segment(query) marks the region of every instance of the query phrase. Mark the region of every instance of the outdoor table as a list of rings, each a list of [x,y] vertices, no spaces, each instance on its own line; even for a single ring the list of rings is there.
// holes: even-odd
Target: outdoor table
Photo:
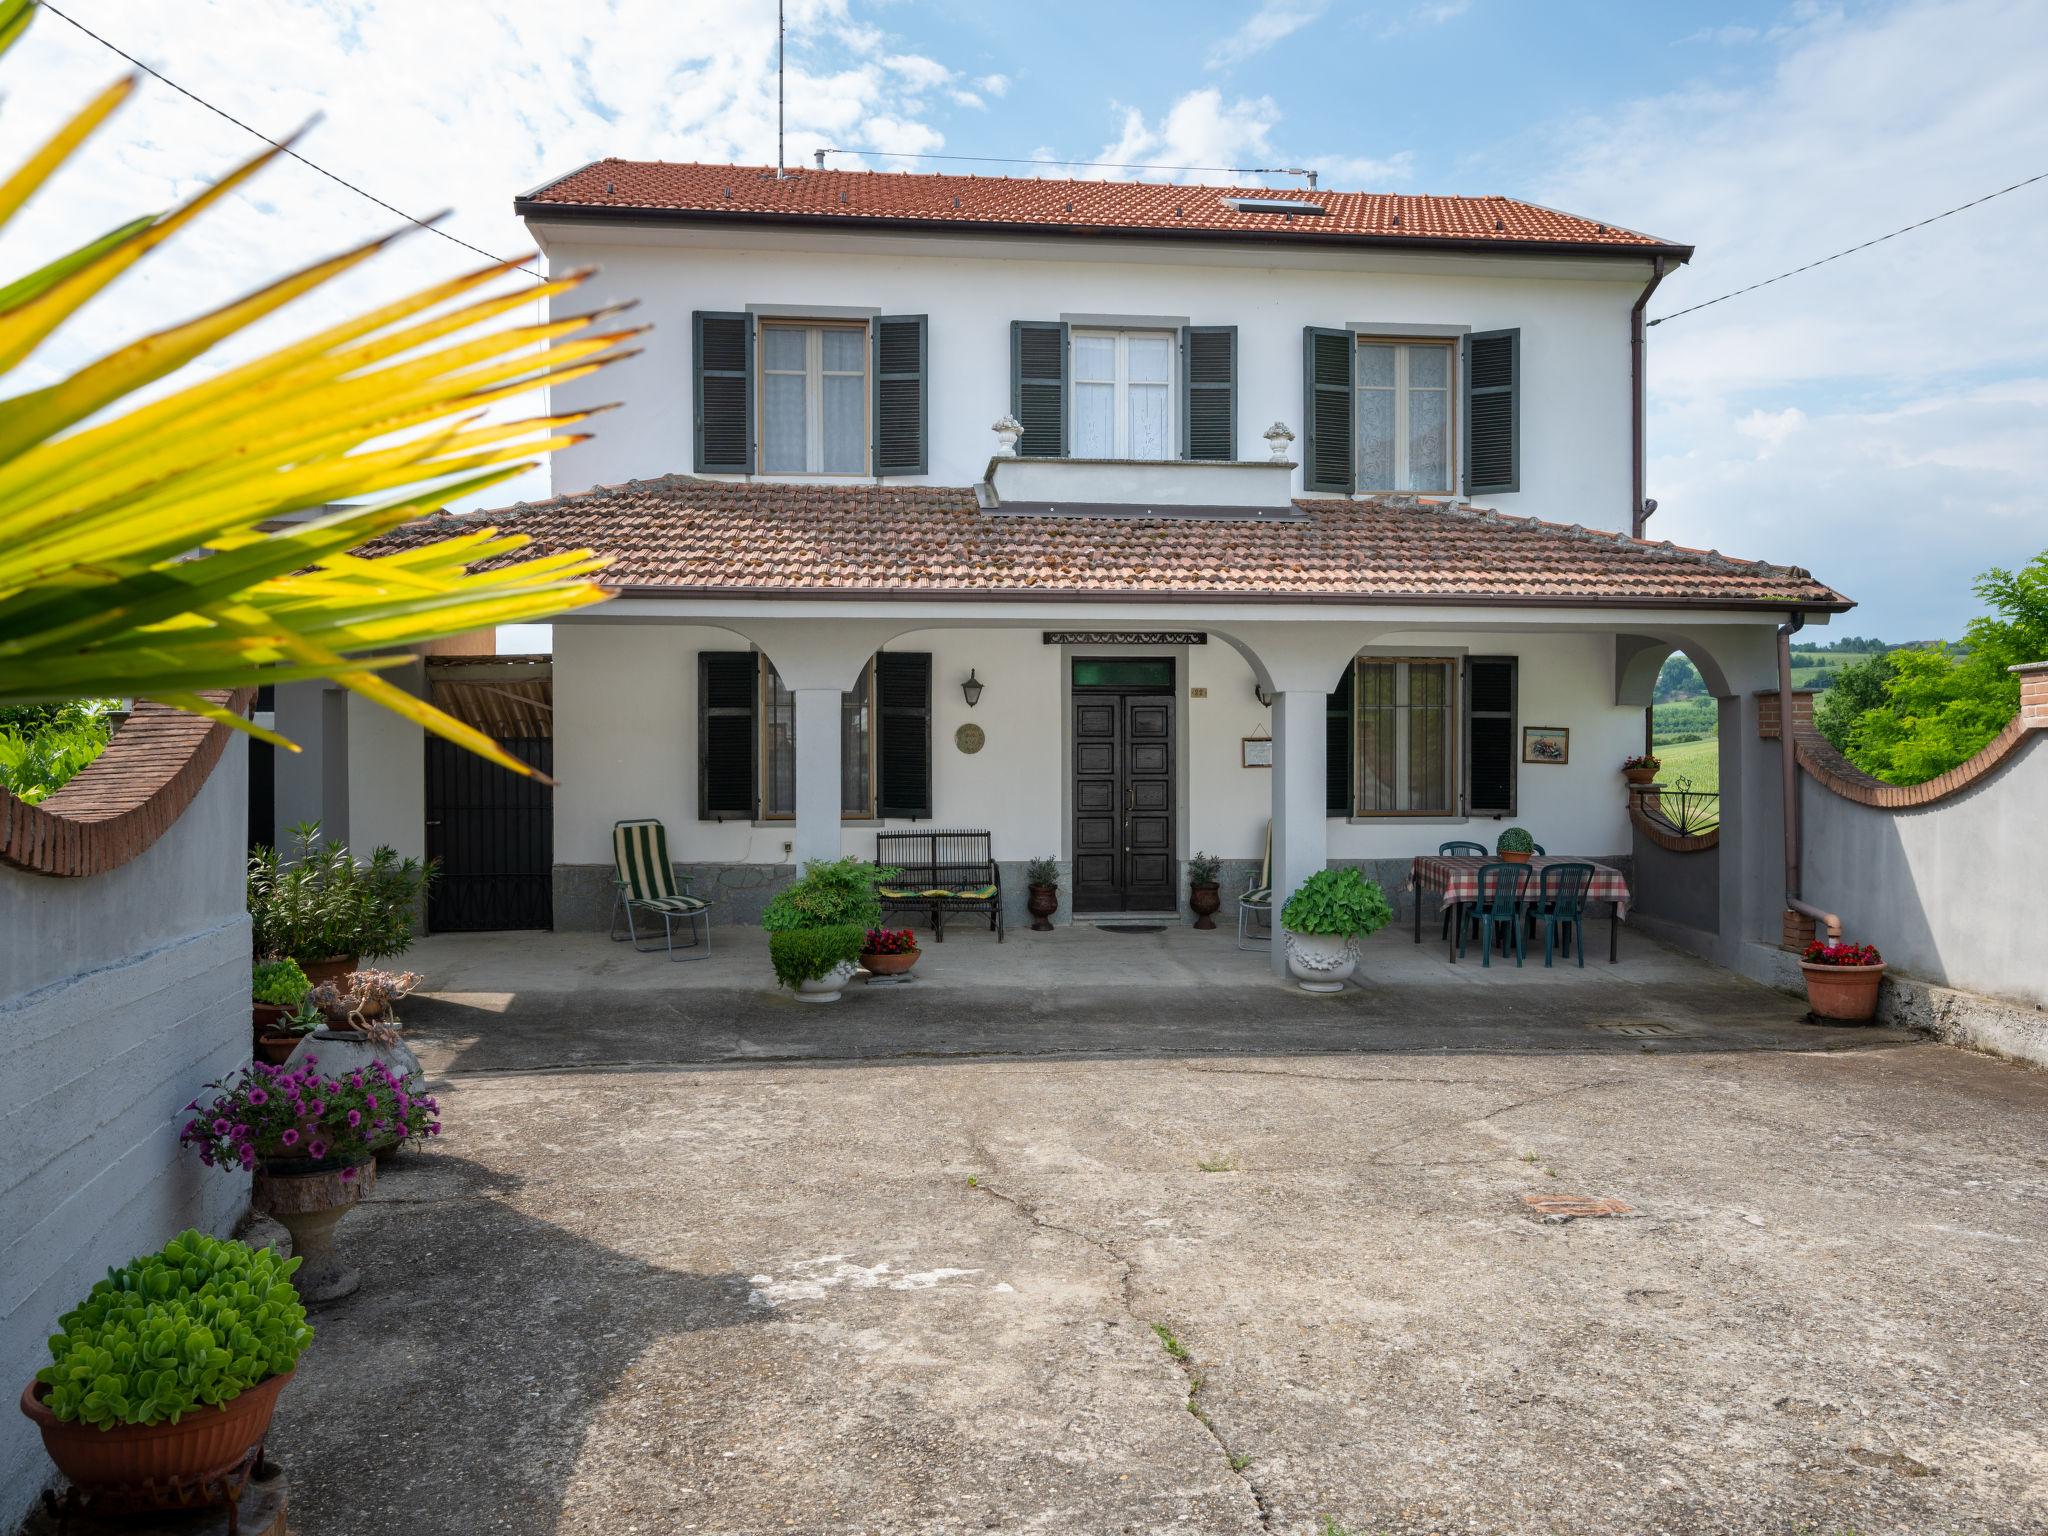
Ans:
[[[1422,892],[1440,892],[1443,904],[1453,907],[1448,958],[1455,964],[1465,906],[1477,903],[1479,870],[1485,865],[1502,862],[1498,857],[1461,856],[1418,856],[1413,860],[1409,889],[1416,893],[1414,943],[1422,943]],[[1585,900],[1611,902],[1609,963],[1618,961],[1618,925],[1625,918],[1629,894],[1626,878],[1620,871],[1591,859],[1566,855],[1539,855],[1529,858],[1531,892],[1540,890],[1541,870],[1547,866],[1563,864],[1589,864],[1593,870]]]

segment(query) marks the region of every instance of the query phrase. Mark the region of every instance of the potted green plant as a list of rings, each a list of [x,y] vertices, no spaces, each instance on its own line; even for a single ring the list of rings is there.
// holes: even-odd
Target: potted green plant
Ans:
[[[836,860],[812,860],[794,883],[776,894],[764,909],[762,924],[769,934],[770,957],[778,982],[789,988],[800,1002],[832,1003],[855,973],[870,929],[878,925],[882,913],[876,884],[897,877],[900,872],[849,857]]]
[[[1867,1023],[1875,1016],[1881,983],[1887,967],[1875,946],[1816,942],[1807,946],[1800,961],[1811,1011],[1821,1019],[1850,1023]]]
[[[51,1358],[21,1395],[21,1410],[37,1426],[48,1454],[95,1514],[136,1513],[169,1505],[195,1508],[227,1502],[237,1487],[240,1470],[267,1433],[276,1402],[313,1334],[291,1280],[302,1261],[190,1230],[96,1282],[80,1306],[65,1314],[49,1344]]]
[[[1661,767],[1660,760],[1650,753],[1625,757],[1622,767],[1622,772],[1627,783],[1634,785],[1645,785],[1653,783]]]
[[[1189,885],[1189,905],[1196,918],[1193,927],[1199,930],[1214,930],[1214,916],[1220,906],[1219,879],[1221,860],[1218,856],[1198,851],[1189,858],[1186,868]]]
[[[1355,867],[1316,870],[1290,897],[1280,914],[1289,968],[1302,990],[1315,993],[1339,993],[1357,967],[1357,942],[1392,922],[1392,910],[1379,884],[1365,879]]]
[[[439,1135],[438,1104],[415,1074],[399,1077],[378,1061],[333,1077],[318,1070],[318,1057],[308,1053],[286,1068],[259,1063],[207,1087],[215,1093],[211,1103],[186,1106],[195,1115],[181,1131],[180,1144],[194,1146],[206,1167],[253,1173],[251,1205],[278,1219],[292,1234],[294,1253],[306,1261],[293,1280],[305,1302],[333,1300],[356,1290],[360,1276],[342,1264],[333,1244],[333,1230],[375,1182],[374,1154],[382,1147]]]
[[[259,957],[294,959],[313,983],[339,979],[356,970],[360,959],[399,954],[411,945],[418,904],[437,872],[435,863],[400,857],[391,847],[377,847],[367,862],[355,860],[343,842],[320,840],[317,822],[295,825],[286,855],[264,845],[251,852],[247,874],[247,903],[253,926],[254,951]]]
[[[921,953],[912,929],[890,930],[877,928],[868,930],[859,960],[860,965],[872,975],[893,975],[905,973],[914,967]]]
[[[296,962],[285,959],[260,962],[252,969],[252,1002],[256,1052],[260,1059],[281,1062],[296,1044],[300,1031],[291,1027],[313,985]]]
[[[1525,829],[1520,827],[1509,827],[1499,835],[1496,845],[1497,856],[1503,861],[1513,863],[1529,862],[1535,847],[1533,836]]]
[[[1059,909],[1059,869],[1057,861],[1050,856],[1030,859],[1026,865],[1027,909],[1032,917],[1031,929],[1035,931],[1051,931],[1053,927],[1050,919]]]

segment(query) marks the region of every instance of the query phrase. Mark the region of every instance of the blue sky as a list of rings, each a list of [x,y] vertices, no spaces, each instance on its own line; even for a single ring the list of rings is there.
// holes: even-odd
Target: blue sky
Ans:
[[[1699,245],[1699,259],[1666,284],[1653,313],[1700,301],[2048,168],[2048,6],[2016,0],[1714,6],[1419,0],[995,5],[978,0],[790,0],[790,157],[824,144],[1035,158],[1318,167],[1325,186],[1519,195]],[[2033,277],[2048,233],[2048,182],[1901,240],[1652,331],[1650,477],[1658,536],[1807,566],[1863,603],[1842,629],[1897,638],[1955,634],[1974,610],[1970,578],[2048,548],[2048,287]],[[447,228],[494,252],[525,248],[510,195],[603,153],[676,159],[768,159],[774,148],[773,0],[433,0],[186,0],[178,6],[63,0],[70,13],[237,115],[275,133],[321,114],[307,153],[408,211],[453,209]],[[283,166],[57,338],[41,365],[74,366],[114,344],[141,314],[187,313],[390,223],[390,217],[302,167]],[[150,83],[66,183],[0,244],[1,273],[184,194],[250,149],[247,135]],[[121,69],[121,62],[48,15],[5,68],[5,142],[25,144]],[[297,332],[338,310],[458,269],[466,254],[419,236],[256,341]],[[545,494],[538,474],[513,495]]]

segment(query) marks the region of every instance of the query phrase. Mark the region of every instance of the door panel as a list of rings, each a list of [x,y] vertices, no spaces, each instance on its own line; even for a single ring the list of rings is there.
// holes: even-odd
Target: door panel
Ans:
[[[1174,701],[1170,695],[1091,692],[1073,699],[1073,898],[1076,911],[1089,912],[1172,909],[1178,901],[1174,814]]]
[[[427,854],[440,861],[440,871],[428,893],[428,926],[431,931],[524,929],[552,927],[552,807],[550,787],[532,778],[520,777],[436,736],[426,739]],[[552,740],[547,738],[502,739],[499,744],[512,755],[546,773],[552,771]]]

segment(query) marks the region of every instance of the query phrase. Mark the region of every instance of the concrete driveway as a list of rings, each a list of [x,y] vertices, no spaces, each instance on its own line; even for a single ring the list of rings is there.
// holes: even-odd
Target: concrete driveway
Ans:
[[[410,1007],[411,1037],[444,1089],[444,1140],[395,1162],[342,1232],[370,1279],[359,1296],[328,1309],[273,1431],[302,1536],[412,1532],[1681,1533],[2039,1532],[2048,1528],[2048,1308],[2048,1077],[1891,1033],[1805,1026],[1799,1004],[1624,934],[1622,964],[1483,972],[1386,933],[1367,948],[1368,986],[1325,1000],[1288,992],[1224,934],[950,934],[911,987],[855,989],[836,1007],[804,1008],[766,990],[758,936],[720,933],[713,963],[681,966],[571,934],[436,938],[407,957],[438,989]],[[1608,1197],[1631,1214],[1546,1221],[1525,1196]]]

